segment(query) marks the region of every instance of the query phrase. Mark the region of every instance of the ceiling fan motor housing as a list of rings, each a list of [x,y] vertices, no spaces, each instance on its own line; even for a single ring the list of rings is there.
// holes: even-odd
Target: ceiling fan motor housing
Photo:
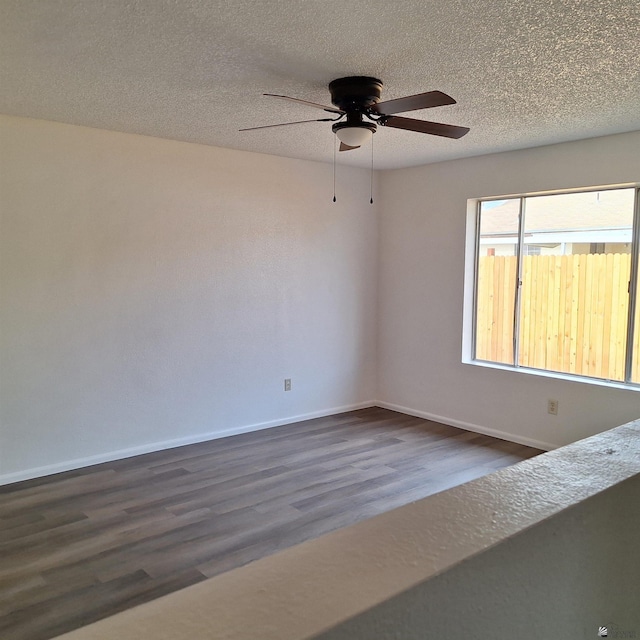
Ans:
[[[368,110],[380,101],[383,83],[375,78],[363,76],[354,76],[333,80],[329,85],[332,103],[346,113],[346,120],[336,123],[332,127],[333,132],[338,135],[341,141],[349,145],[359,146],[366,140],[368,135],[375,133],[377,128],[374,122],[363,121],[363,116],[368,114]],[[359,129],[361,133],[354,131]],[[364,129],[370,133],[365,133]]]
[[[363,76],[354,76],[336,79],[329,83],[329,88],[332,103],[339,108],[347,113],[355,111],[365,111],[380,101],[383,82],[375,78]]]

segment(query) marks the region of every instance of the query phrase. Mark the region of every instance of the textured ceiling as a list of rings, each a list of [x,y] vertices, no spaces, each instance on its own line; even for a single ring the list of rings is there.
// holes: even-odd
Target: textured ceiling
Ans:
[[[334,154],[330,123],[314,123],[240,133],[241,128],[324,116],[322,111],[260,95],[268,91],[329,104],[328,81],[345,75],[372,75],[384,81],[383,100],[435,89],[451,94],[459,104],[405,115],[471,127],[471,132],[459,141],[383,128],[375,136],[376,168],[393,168],[640,129],[640,14],[636,0],[293,0],[0,0],[0,112],[4,113],[279,155],[330,162]],[[371,152],[364,148],[338,155],[341,162],[368,167]]]

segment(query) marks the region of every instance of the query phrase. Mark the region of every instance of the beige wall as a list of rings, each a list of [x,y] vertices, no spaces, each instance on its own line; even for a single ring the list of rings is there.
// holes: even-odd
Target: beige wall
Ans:
[[[376,346],[375,337],[377,227],[375,207],[369,205],[369,172],[339,167],[338,203],[332,204],[332,166],[27,119],[1,117],[0,336],[0,483],[129,454],[370,403],[375,397]],[[293,391],[283,392],[283,378],[292,378]]]

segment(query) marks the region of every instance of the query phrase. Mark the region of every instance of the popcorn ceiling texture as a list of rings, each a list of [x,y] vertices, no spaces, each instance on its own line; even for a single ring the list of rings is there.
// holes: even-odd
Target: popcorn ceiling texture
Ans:
[[[640,129],[640,14],[636,0],[409,0],[398,2],[375,0],[137,0],[3,0],[0,6],[0,112],[9,114],[324,162],[332,161],[334,139],[327,122],[240,133],[238,128],[320,117],[325,114],[312,108],[263,97],[262,92],[280,93],[329,105],[328,81],[346,75],[372,75],[384,80],[383,100],[435,89],[451,94],[459,104],[407,114],[415,117],[472,127],[469,135],[457,141],[381,127],[375,136],[376,168],[394,168]],[[340,162],[361,166],[370,165],[369,148],[339,155]]]

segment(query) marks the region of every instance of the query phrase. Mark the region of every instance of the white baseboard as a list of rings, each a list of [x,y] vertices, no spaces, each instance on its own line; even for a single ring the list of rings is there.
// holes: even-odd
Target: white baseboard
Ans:
[[[286,417],[281,419],[247,425],[175,439],[151,443],[135,447],[117,450],[102,454],[69,460],[58,463],[7,474],[0,475],[0,486],[22,481],[41,477],[103,463],[167,449],[198,443],[284,425],[311,419],[329,416],[349,411],[376,406],[375,401],[368,401],[309,413]]]
[[[382,401],[376,401],[376,406],[388,409],[409,415],[460,428],[469,431],[486,435],[516,443],[548,451],[559,447],[553,444],[505,432],[473,423],[470,423],[443,416]]]
[[[78,458],[58,463],[7,474],[0,475],[0,486],[81,468],[181,446],[198,443],[284,425],[315,418],[324,417],[354,410],[376,406],[460,428],[474,432],[548,451],[557,448],[557,445],[519,436],[476,424],[465,422],[451,418],[383,401],[369,401],[360,403],[336,407],[330,409],[292,416],[276,420],[230,428],[214,432],[203,433],[176,439],[161,441],[82,458]]]

